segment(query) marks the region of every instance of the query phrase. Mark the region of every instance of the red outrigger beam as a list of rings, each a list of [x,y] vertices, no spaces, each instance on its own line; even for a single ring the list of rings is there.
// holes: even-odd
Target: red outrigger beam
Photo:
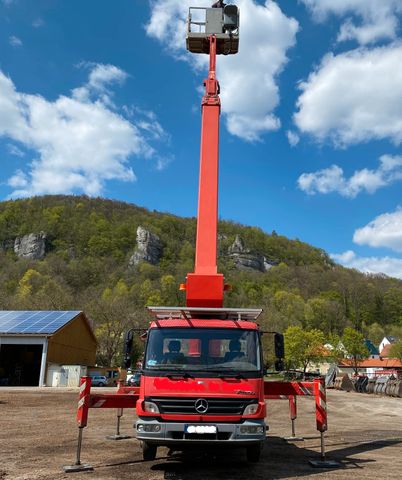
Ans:
[[[321,436],[321,461],[313,460],[309,463],[315,467],[336,467],[340,465],[336,462],[325,460],[324,432],[328,429],[327,418],[326,393],[324,379],[316,379],[312,382],[290,382],[270,381],[264,382],[264,400],[274,400],[287,399],[289,403],[289,410],[292,423],[292,436],[285,439],[292,441],[303,440],[296,436],[294,423],[297,417],[297,409],[296,396],[314,396],[316,408],[316,427]],[[65,472],[72,472],[84,470],[91,470],[93,466],[86,464],[81,464],[82,431],[88,424],[89,409],[96,408],[118,409],[118,434],[112,437],[127,438],[131,437],[119,435],[119,420],[123,413],[123,409],[135,409],[139,394],[139,387],[127,387],[119,383],[116,393],[106,394],[91,393],[91,377],[82,377],[80,381],[80,387],[77,412],[77,422],[79,430],[76,464],[64,467]]]

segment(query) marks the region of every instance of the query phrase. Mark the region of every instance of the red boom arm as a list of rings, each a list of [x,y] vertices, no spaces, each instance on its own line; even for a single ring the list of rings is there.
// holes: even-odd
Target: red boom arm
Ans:
[[[209,37],[210,47],[210,62],[208,78],[204,82],[206,89],[202,102],[202,117],[200,163],[197,232],[196,242],[195,271],[187,275],[186,292],[186,305],[190,307],[223,307],[224,280],[223,275],[217,273],[217,232],[218,210],[218,180],[219,158],[219,123],[220,109],[219,84],[216,78],[216,38],[213,34]]]

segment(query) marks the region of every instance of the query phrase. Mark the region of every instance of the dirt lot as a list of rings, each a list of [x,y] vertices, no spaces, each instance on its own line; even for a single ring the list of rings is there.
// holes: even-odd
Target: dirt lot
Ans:
[[[94,466],[94,472],[65,474],[60,467],[74,462],[77,432],[75,417],[77,391],[72,389],[18,389],[0,388],[0,480],[7,480],[52,480],[84,477],[102,480],[119,479],[172,479],[177,480],[240,479],[289,479],[302,478],[335,479],[402,479],[402,399],[398,399],[332,391],[328,392],[329,418],[329,431],[327,435],[328,457],[342,462],[341,468],[334,470],[316,470],[308,465],[308,459],[317,459],[320,442],[315,427],[314,404],[311,398],[302,398],[299,402],[299,417],[297,421],[297,434],[306,437],[304,442],[286,443],[282,437],[290,434],[287,401],[270,401],[268,421],[270,428],[261,462],[255,465],[245,463],[245,456],[242,450],[200,454],[198,458],[190,457],[168,456],[168,451],[162,448],[158,450],[158,459],[153,462],[143,462],[137,439],[114,441],[106,440],[104,436],[114,433],[115,418],[113,410],[90,410],[89,427],[84,430],[84,438],[82,460]],[[122,419],[122,433],[133,434],[134,414],[127,411]]]

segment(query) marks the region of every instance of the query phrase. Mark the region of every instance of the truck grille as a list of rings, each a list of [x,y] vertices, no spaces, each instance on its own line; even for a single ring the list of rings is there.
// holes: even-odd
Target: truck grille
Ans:
[[[254,398],[247,399],[241,398],[204,398],[208,403],[208,410],[201,415],[242,415],[246,406],[254,403],[258,403],[258,399]],[[157,405],[161,413],[170,414],[201,414],[196,410],[195,405],[196,401],[200,399],[200,397],[185,397],[181,398],[173,397],[149,397],[144,400],[153,402]]]

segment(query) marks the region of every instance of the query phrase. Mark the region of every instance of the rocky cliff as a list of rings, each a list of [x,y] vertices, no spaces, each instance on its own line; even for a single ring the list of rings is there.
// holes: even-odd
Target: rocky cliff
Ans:
[[[129,261],[129,266],[135,266],[144,261],[156,265],[159,261],[163,252],[163,246],[158,236],[152,233],[140,225],[137,229],[137,235],[136,239],[137,245],[135,250]]]
[[[262,255],[254,253],[247,249],[240,235],[236,235],[235,239],[232,245],[229,246],[228,250],[228,254],[234,261],[236,268],[243,270],[254,270],[264,272],[270,269],[273,265]]]
[[[27,235],[21,237],[17,237],[14,242],[14,250],[15,254],[19,257],[31,259],[36,260],[41,260],[45,257],[46,251],[46,243],[47,235],[43,232],[37,233],[31,233]]]

